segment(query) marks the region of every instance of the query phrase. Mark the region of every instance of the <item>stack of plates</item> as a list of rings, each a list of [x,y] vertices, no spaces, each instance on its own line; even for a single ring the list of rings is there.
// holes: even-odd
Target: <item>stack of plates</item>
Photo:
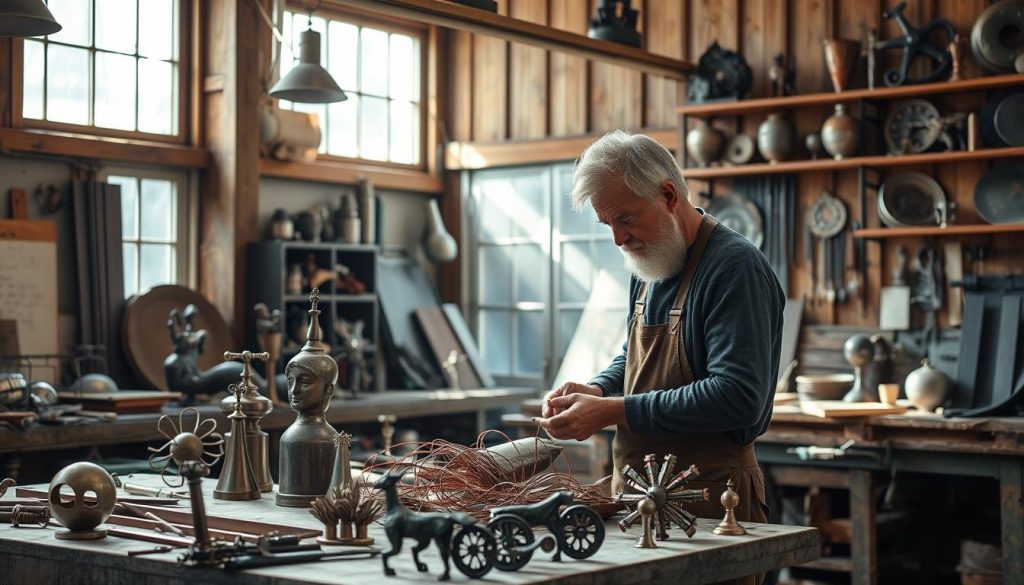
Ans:
[[[797,392],[801,400],[840,400],[852,387],[855,377],[851,374],[827,374],[825,375],[802,375],[796,377]]]

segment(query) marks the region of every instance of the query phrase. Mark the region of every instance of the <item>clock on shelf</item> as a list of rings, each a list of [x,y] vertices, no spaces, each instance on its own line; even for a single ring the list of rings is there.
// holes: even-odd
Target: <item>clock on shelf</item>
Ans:
[[[895,104],[885,121],[884,130],[884,137],[890,154],[916,154],[924,152],[930,149],[938,139],[942,129],[939,112],[935,106],[926,100],[920,99],[911,99]]]

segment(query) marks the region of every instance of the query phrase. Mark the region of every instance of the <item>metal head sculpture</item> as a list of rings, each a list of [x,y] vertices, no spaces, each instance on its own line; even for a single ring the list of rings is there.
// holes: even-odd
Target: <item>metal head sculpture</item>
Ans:
[[[319,290],[314,288],[310,295],[311,307],[309,311],[310,319],[307,335],[307,340],[301,351],[288,362],[285,371],[288,381],[288,393],[290,406],[301,414],[317,413],[322,415],[327,409],[337,381],[338,371],[337,362],[328,354],[329,346],[322,341],[322,332],[319,322]]]

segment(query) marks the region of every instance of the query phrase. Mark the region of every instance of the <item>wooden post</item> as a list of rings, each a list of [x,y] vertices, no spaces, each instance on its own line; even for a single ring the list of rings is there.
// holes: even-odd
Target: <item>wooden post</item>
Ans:
[[[1024,583],[1024,459],[1017,457],[1009,457],[999,467],[1002,548],[1003,566],[1003,583]]]
[[[246,317],[245,292],[245,245],[258,238],[259,153],[259,108],[263,100],[260,82],[259,39],[270,32],[249,0],[221,0],[202,4],[205,41],[203,81],[205,143],[211,153],[211,164],[203,185],[199,216],[199,289],[221,312],[232,329],[237,344],[241,342]]]
[[[853,564],[851,579],[852,585],[873,585],[877,582],[876,515],[873,472],[869,470],[851,469],[850,474],[851,555]]]

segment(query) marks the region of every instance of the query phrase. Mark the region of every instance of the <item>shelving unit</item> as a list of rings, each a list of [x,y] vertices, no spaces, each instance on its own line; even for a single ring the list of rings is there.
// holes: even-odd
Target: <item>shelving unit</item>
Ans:
[[[1014,233],[1024,232],[1024,224],[979,224],[975,225],[950,225],[944,228],[936,226],[914,227],[903,227],[871,228],[855,230],[852,233],[855,238],[876,239],[902,237],[935,237],[969,235],[984,235]]]
[[[288,271],[293,264],[303,265],[311,255],[318,268],[332,269],[339,264],[345,265],[366,287],[366,293],[352,294],[337,290],[333,281],[320,286],[320,322],[325,342],[331,346],[333,356],[341,352],[340,340],[333,326],[338,318],[351,322],[362,320],[365,324],[363,335],[367,340],[365,355],[374,378],[372,388],[379,392],[385,388],[385,381],[377,350],[379,337],[379,301],[376,292],[377,260],[378,248],[373,245],[271,240],[249,244],[247,251],[247,276],[248,308],[262,301],[271,309],[280,309],[282,313],[284,339],[278,371],[283,373],[283,367],[300,349],[304,340],[309,304],[309,286],[304,284],[302,293],[289,293],[286,289]],[[247,335],[251,346],[256,347],[255,319],[249,321]],[[338,385],[343,388],[348,381],[340,375]]]

